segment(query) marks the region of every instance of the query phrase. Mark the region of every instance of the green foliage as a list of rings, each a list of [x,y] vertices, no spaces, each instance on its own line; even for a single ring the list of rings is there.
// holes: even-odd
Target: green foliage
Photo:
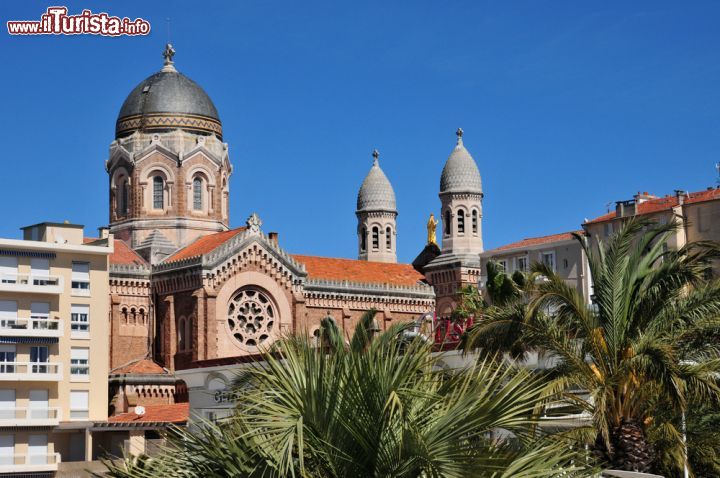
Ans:
[[[716,404],[720,396],[717,378],[720,371],[717,336],[720,325],[720,283],[706,281],[708,265],[720,256],[718,244],[705,242],[688,244],[678,250],[668,250],[665,246],[678,227],[674,224],[656,224],[640,220],[630,220],[606,243],[600,240],[591,247],[586,237],[577,236],[587,255],[594,284],[594,304],[589,308],[579,292],[541,264],[533,265],[533,274],[544,279],[527,281],[535,287],[525,299],[508,301],[483,311],[483,319],[468,333],[467,348],[480,348],[486,353],[511,352],[516,358],[529,350],[543,350],[558,360],[551,372],[554,383],[567,389],[586,390],[591,397],[583,406],[592,413],[593,425],[598,436],[597,450],[614,466],[648,468],[650,460],[646,458],[630,464],[619,450],[624,450],[632,433],[632,424],[640,424],[642,433],[649,433],[675,444],[658,449],[665,454],[657,461],[682,466],[683,456],[677,453],[680,443],[676,420],[660,416],[659,407],[675,418],[688,408],[690,397],[703,407]],[[639,444],[638,455],[644,454]]]
[[[397,325],[378,335],[372,333],[373,310],[357,324],[351,343],[346,346],[336,325],[331,320],[322,323],[320,348],[304,337],[286,337],[258,363],[238,379],[238,405],[234,417],[215,425],[208,424],[197,434],[176,430],[165,453],[156,458],[128,460],[117,466],[110,465],[110,476],[117,477],[313,477],[363,478],[370,477],[561,477],[591,476],[593,471],[584,465],[588,459],[557,438],[542,435],[536,428],[536,414],[545,401],[557,399],[541,378],[510,366],[500,366],[492,360],[482,361],[465,369],[449,372],[442,368],[442,355],[432,354],[432,345],[420,337],[408,338],[406,326]],[[491,435],[501,429],[512,434],[513,439],[493,439]]]

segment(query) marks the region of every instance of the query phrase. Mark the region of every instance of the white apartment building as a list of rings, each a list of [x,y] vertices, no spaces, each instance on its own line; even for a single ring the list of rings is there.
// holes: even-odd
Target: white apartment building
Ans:
[[[89,242],[83,236],[83,227],[70,224],[43,223],[23,228],[24,239],[0,239],[0,476],[46,477],[54,475],[61,461],[86,461],[92,459],[92,422],[107,421],[109,312],[108,258],[113,249],[112,236],[103,230],[100,239]]]
[[[481,253],[481,260],[483,275],[480,280],[486,280],[486,263],[491,260],[496,262],[510,275],[516,271],[528,272],[533,264],[537,262],[543,263],[551,269],[569,284],[577,289],[585,299],[586,303],[590,304],[591,288],[591,281],[587,258],[580,244],[570,231],[546,236],[528,238]],[[583,231],[574,231],[580,235]]]

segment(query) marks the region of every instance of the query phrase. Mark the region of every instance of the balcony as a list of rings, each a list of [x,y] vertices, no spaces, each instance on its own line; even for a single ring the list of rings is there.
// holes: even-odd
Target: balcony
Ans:
[[[0,473],[19,473],[42,472],[49,472],[56,471],[61,460],[59,452],[51,454],[36,454],[18,455],[0,456]]]
[[[62,380],[63,376],[61,363],[42,362],[0,362],[0,381],[44,381],[57,382]]]
[[[20,274],[5,274],[0,277],[0,291],[6,292],[27,293],[61,294],[63,290],[63,279],[59,276],[42,275]]]
[[[63,336],[63,320],[40,318],[19,318],[0,319],[0,336],[7,337],[44,337],[55,338]]]
[[[57,426],[61,418],[61,413],[59,407],[51,407],[49,408],[26,408],[0,409],[0,427],[42,426]]]

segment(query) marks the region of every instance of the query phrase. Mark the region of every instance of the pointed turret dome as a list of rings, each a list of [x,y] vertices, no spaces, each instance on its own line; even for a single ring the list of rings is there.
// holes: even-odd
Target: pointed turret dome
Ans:
[[[384,211],[397,212],[395,194],[390,182],[380,167],[378,160],[379,154],[376,149],[373,153],[374,160],[373,165],[364,180],[358,193],[357,200],[357,211]]]
[[[463,131],[460,127],[455,134],[458,136],[457,143],[451,154],[446,162],[441,175],[440,184],[440,194],[447,193],[473,193],[482,194],[482,186],[480,173],[476,163],[463,144]]]

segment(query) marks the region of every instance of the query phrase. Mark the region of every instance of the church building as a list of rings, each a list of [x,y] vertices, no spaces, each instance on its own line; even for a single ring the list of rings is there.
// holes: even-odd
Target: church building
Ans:
[[[188,377],[188,371],[199,372],[255,359],[260,351],[286,333],[315,335],[321,320],[330,316],[348,336],[363,313],[372,308],[379,310],[374,325],[384,331],[390,324],[449,314],[456,304],[459,287],[478,283],[482,246],[482,189],[479,168],[463,144],[462,130],[458,130],[457,142],[445,164],[440,179],[441,247],[435,242],[434,221],[427,246],[413,264],[397,263],[397,207],[394,189],[381,167],[378,151],[373,152],[372,165],[357,195],[357,259],[332,258],[299,254],[283,249],[279,233],[265,232],[260,215],[252,211],[259,205],[233,205],[247,210],[247,223],[239,226],[229,224],[231,174],[242,174],[242,166],[233,167],[218,111],[205,90],[175,68],[173,46],[167,45],[161,70],[142,81],[130,92],[120,110],[108,161],[110,229],[117,241],[110,262],[111,348],[110,357],[112,408],[115,413],[126,413],[141,405],[186,402],[195,389],[223,390],[208,384],[219,376],[214,372]]]

